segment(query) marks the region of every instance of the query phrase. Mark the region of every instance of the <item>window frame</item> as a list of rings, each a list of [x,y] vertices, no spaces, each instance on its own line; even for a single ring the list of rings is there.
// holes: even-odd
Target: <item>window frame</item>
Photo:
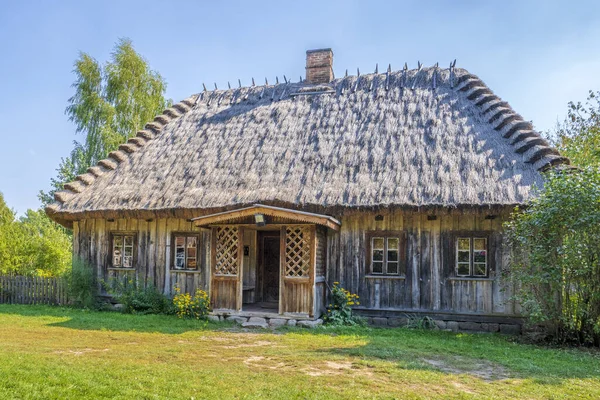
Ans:
[[[485,234],[478,232],[462,232],[456,234],[454,238],[454,276],[458,278],[470,278],[474,279],[489,278],[492,267],[489,255],[490,249],[490,241],[489,234]],[[469,259],[468,263],[469,267],[469,274],[459,274],[459,266],[467,263],[459,261],[459,252],[464,250],[459,250],[459,244],[460,240],[465,240],[465,239],[469,240],[469,247],[468,251],[469,255]],[[477,249],[485,251],[485,263],[475,262],[475,252],[476,250],[474,244],[477,239],[486,241],[483,249]],[[485,274],[475,274],[475,264],[485,264]]]
[[[365,259],[366,263],[366,274],[371,276],[392,277],[406,277],[406,232],[402,231],[368,231],[365,236],[366,248],[366,255]],[[374,261],[374,239],[383,239],[383,257],[382,261]],[[397,256],[397,261],[389,261],[389,243],[390,239],[398,239]],[[382,262],[382,272],[374,272],[374,262]],[[389,263],[396,263],[397,265],[396,272],[389,272]]]
[[[109,255],[110,259],[110,268],[114,268],[132,270],[136,270],[137,253],[138,245],[137,236],[137,232],[129,231],[110,231],[110,251]],[[115,265],[114,259],[115,239],[117,237],[122,237],[123,241],[122,248],[124,248],[125,238],[127,235],[132,237],[132,256],[131,266],[123,266],[123,255],[121,255],[121,261],[120,265]]]
[[[200,232],[172,232],[171,237],[171,254],[170,271],[199,271],[199,269],[201,234]],[[185,248],[184,268],[176,268],[176,252],[177,248],[176,243],[176,237],[185,237]],[[196,262],[196,268],[187,268],[187,262],[188,258],[187,249],[188,238],[193,237],[196,239],[196,252],[195,256]]]

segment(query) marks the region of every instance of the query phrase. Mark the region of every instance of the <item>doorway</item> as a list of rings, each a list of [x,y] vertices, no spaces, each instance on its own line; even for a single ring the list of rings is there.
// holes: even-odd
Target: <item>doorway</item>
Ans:
[[[279,308],[280,284],[280,232],[276,231],[259,231],[257,239],[258,243],[257,259],[258,271],[258,280],[257,284],[258,294],[258,306],[262,309],[277,312]]]

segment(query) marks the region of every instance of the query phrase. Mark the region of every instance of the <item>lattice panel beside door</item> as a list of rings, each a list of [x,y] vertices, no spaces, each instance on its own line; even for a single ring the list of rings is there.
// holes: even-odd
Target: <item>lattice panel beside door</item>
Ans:
[[[286,228],[285,268],[285,277],[309,277],[311,258],[311,228],[302,226],[292,226]]]
[[[215,274],[220,275],[238,275],[238,250],[239,244],[238,231],[238,227],[219,227],[216,231],[216,257]]]

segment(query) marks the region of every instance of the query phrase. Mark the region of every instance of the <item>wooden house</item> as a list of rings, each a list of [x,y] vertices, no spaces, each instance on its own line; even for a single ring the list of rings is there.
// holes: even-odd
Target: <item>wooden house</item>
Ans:
[[[171,294],[176,286],[190,293],[201,287],[209,292],[215,315],[260,316],[283,319],[316,319],[323,313],[333,281],[360,295],[359,311],[374,323],[396,325],[410,315],[429,316],[448,328],[496,330],[518,324],[519,308],[510,299],[513,282],[504,281],[501,272],[507,265],[508,249],[503,242],[502,225],[515,205],[526,203],[543,183],[543,170],[568,162],[475,75],[458,68],[423,67],[337,78],[333,76],[333,52],[328,48],[306,53],[306,78],[294,83],[285,78],[275,84],[203,91],[172,106],[126,143],[58,193],[46,212],[54,220],[73,229],[74,253],[94,266],[101,281],[127,276]]]

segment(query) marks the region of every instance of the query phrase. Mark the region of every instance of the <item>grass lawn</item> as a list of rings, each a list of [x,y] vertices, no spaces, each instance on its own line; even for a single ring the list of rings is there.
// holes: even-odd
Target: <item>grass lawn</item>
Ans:
[[[231,325],[179,320],[169,316],[138,316],[38,306],[0,305],[0,399],[25,398],[61,399],[70,398],[285,398],[545,398],[600,398],[600,353],[575,349],[550,349],[513,343],[510,338],[499,336],[399,329],[354,328],[309,330],[285,328],[274,331],[245,331]]]

